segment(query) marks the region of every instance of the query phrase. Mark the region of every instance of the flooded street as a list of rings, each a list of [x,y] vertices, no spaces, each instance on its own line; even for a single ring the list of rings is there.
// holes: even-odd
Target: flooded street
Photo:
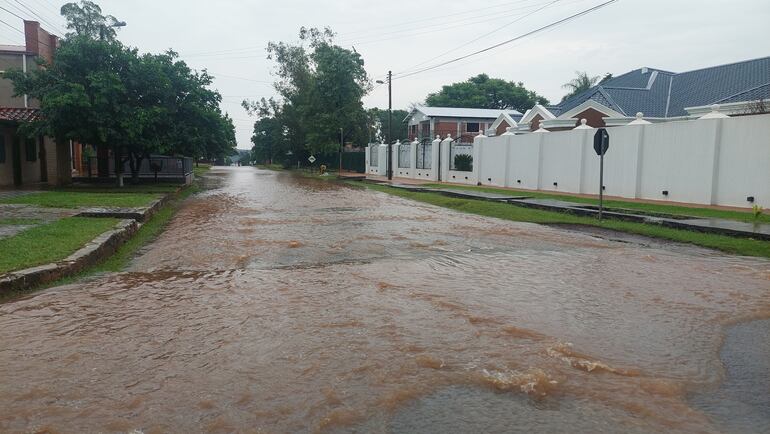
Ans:
[[[54,288],[0,306],[0,433],[165,432],[577,432],[682,433],[765,432],[770,429],[770,347],[770,262],[685,246],[618,242],[555,228],[468,215],[375,192],[291,175],[245,167],[213,169],[207,182],[211,188],[187,201],[163,235],[140,254],[127,271]]]

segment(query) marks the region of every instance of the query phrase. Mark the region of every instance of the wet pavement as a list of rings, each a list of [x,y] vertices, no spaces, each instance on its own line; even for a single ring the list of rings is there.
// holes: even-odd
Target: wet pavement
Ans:
[[[691,246],[618,242],[553,227],[503,221],[446,210],[363,189],[281,173],[243,167],[215,169],[207,179],[210,189],[188,200],[160,238],[143,250],[126,271],[51,289],[0,306],[0,361],[6,374],[0,382],[0,432],[526,432],[766,432],[770,425],[767,400],[757,399],[767,381],[754,381],[770,369],[766,345],[770,314],[770,261],[725,255]]]

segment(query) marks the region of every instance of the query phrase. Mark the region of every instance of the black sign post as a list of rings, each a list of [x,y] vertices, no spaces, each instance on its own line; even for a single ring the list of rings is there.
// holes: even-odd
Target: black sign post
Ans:
[[[599,200],[599,220],[602,220],[603,216],[603,195],[604,185],[603,181],[604,157],[609,147],[609,134],[605,128],[599,128],[594,137],[594,150],[600,157],[600,177]]]

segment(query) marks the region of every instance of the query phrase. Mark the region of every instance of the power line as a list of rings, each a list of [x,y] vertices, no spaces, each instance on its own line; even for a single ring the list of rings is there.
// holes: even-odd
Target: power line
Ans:
[[[540,32],[567,22],[600,9],[618,1],[619,0],[611,0],[569,16],[518,36],[482,49],[441,63],[399,76],[393,79],[400,79],[405,78],[463,60],[468,58],[494,49],[527,37]]]
[[[12,0],[15,2],[25,9],[35,17],[39,19],[41,21],[49,26],[51,26],[51,30],[54,31],[60,31],[55,28],[56,26],[44,18],[39,15],[27,5],[25,5],[18,0]]]
[[[536,4],[513,8],[503,12],[487,13],[479,15],[471,15],[452,21],[440,21],[436,18],[429,19],[433,24],[421,26],[416,28],[386,32],[374,32],[370,35],[365,35],[357,37],[344,37],[340,38],[339,42],[344,43],[348,41],[357,41],[358,44],[364,43],[363,39],[378,39],[384,36],[399,34],[405,34],[405,32],[416,30],[418,31],[437,27],[442,30],[449,29],[466,24],[477,24],[491,21],[495,21],[503,18],[520,15],[520,11],[538,7],[548,2],[542,1]]]
[[[369,27],[365,30],[354,31],[354,32],[343,33],[343,36],[347,36],[355,34],[368,33],[373,30],[386,29],[397,27],[408,26],[414,24],[430,21],[462,15],[468,15],[468,12],[458,12],[437,16],[433,16],[415,20],[407,21],[392,25],[385,25],[373,27]],[[535,0],[521,0],[514,2],[508,2],[500,4],[488,6],[484,5],[484,9],[488,10],[495,9],[516,4],[526,3]],[[475,17],[480,17],[499,14],[497,11],[492,13],[485,13]],[[474,18],[472,16],[467,18]]]
[[[26,37],[26,36],[25,32],[18,29],[17,27],[10,24],[5,21],[1,20],[0,19],[0,23],[5,25],[15,31]],[[56,49],[56,47],[52,47],[52,46],[44,42],[40,41],[37,42],[40,44],[46,46],[53,49]]]
[[[395,74],[402,74],[420,66],[424,65],[442,57],[461,48],[469,45],[495,33],[526,18],[563,0],[554,0],[541,7],[522,16],[491,31],[460,45],[415,65]]]

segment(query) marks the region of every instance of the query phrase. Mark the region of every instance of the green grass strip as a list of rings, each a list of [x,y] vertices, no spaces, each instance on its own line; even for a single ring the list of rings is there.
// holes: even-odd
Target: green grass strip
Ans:
[[[520,207],[505,203],[448,197],[438,193],[416,192],[374,184],[363,184],[348,180],[349,185],[364,185],[370,189],[417,201],[468,213],[514,221],[529,222],[543,224],[572,224],[592,226],[656,238],[692,244],[734,254],[763,257],[770,257],[770,242],[669,228],[657,225],[613,220],[600,221],[594,218],[577,216],[571,214]]]
[[[117,223],[119,219],[105,218],[91,218],[72,217],[58,220],[52,223],[34,227],[8,238],[0,239],[0,274],[16,270],[28,268],[61,260],[73,253],[99,235],[113,228]]]
[[[751,223],[755,222],[770,223],[770,215],[762,214],[756,218],[750,210],[746,212],[720,209],[689,207],[673,205],[615,200],[604,200],[604,206],[608,208],[620,208],[640,211],[644,213],[663,214],[709,218],[719,218]],[[579,203],[584,204],[598,205],[598,199],[557,193],[539,192],[479,186],[465,186],[441,184],[429,184],[424,187],[444,189],[457,189],[486,192],[510,195],[518,195],[536,198],[545,198]]]
[[[105,261],[89,270],[89,274],[101,272],[117,272],[122,271],[141,248],[148,244],[159,236],[174,216],[179,207],[181,201],[200,190],[199,185],[195,184],[184,190],[176,197],[157,212],[149,221],[142,225],[135,235],[119,248],[117,252]]]
[[[24,204],[44,207],[61,208],[100,207],[145,207],[160,196],[156,194],[146,193],[110,193],[88,192],[50,191],[36,193],[9,198],[0,201],[0,203],[17,204]]]

